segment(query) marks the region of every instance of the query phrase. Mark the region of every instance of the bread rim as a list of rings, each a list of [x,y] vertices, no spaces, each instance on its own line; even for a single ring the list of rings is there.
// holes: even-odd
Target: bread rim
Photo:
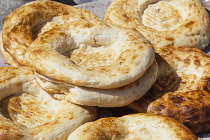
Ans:
[[[0,116],[0,123],[1,127],[0,132],[1,134],[0,138],[5,139],[53,139],[51,140],[60,139],[66,139],[71,132],[75,129],[82,124],[86,122],[95,120],[97,116],[96,109],[95,107],[88,107],[75,105],[70,103],[65,100],[56,100],[38,86],[35,81],[35,77],[34,72],[32,69],[24,67],[0,67],[0,99],[2,104]]]
[[[88,140],[86,139],[96,140],[101,139],[99,140],[112,139],[121,139],[125,140],[136,139],[140,139],[161,140],[165,139],[176,140],[181,140],[186,139],[193,140],[197,140],[197,138],[187,127],[171,118],[158,115],[149,114],[143,113],[138,113],[136,114],[131,114],[120,117],[112,117],[104,118],[97,120],[93,122],[86,123],[77,128],[73,133],[71,133],[67,140]]]
[[[75,20],[84,19],[99,19],[99,18],[87,10],[81,9],[68,5],[53,1],[34,1],[26,3],[24,6],[19,7],[12,12],[4,19],[2,33],[3,43],[4,49],[3,54],[5,52],[11,56],[14,59],[15,63],[12,62],[11,64],[19,65],[23,65],[26,66],[27,64],[26,60],[24,56],[27,50],[30,45],[37,37],[39,33],[41,28],[47,23],[50,22],[52,23],[57,22],[57,24],[64,24]],[[5,57],[6,62],[7,61],[7,57]],[[8,60],[9,63],[11,61],[9,60]],[[55,17],[56,21],[54,19]]]
[[[198,134],[207,133],[210,131],[209,126],[210,101],[209,88],[209,79],[210,75],[209,71],[210,65],[210,56],[206,54],[200,50],[196,48],[186,47],[175,47],[171,46],[157,49],[156,51],[158,54],[156,58],[159,67],[157,80],[147,94],[139,100],[129,105],[132,109],[138,112],[145,112],[153,114],[157,114],[171,117],[179,121],[189,127],[194,133]]]
[[[119,88],[109,89],[101,89],[89,88],[77,86],[62,82],[51,79],[38,73],[36,74],[37,76],[37,81],[40,86],[45,90],[50,93],[56,98],[60,99],[65,99],[71,102],[76,104],[89,106],[108,107],[120,107],[125,106],[142,97],[150,88],[152,84],[156,81],[158,68],[155,60],[153,63],[144,74],[143,76],[132,83]],[[55,93],[57,94],[52,94]]]
[[[154,49],[148,41],[137,31],[116,26],[112,24],[106,23],[101,20],[76,20],[64,25],[47,31],[39,35],[39,36],[30,46],[25,55],[29,65],[35,69],[38,72],[46,76],[56,80],[66,82],[73,85],[103,89],[118,88],[131,83],[140,78],[153,62],[155,57]]]
[[[154,47],[174,46],[181,47],[185,46],[198,48],[202,50],[207,46],[209,42],[210,32],[209,24],[210,20],[209,15],[205,8],[203,6],[200,0],[140,0],[114,0],[108,8],[105,15],[105,21],[121,26],[138,30],[145,38],[149,40]]]

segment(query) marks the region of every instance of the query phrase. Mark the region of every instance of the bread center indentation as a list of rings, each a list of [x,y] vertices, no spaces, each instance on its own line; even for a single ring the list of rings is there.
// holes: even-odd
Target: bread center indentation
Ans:
[[[20,96],[17,96],[11,97],[5,100],[3,104],[7,104],[7,108],[8,109],[4,108],[5,114],[7,117],[12,119],[15,123],[20,124],[27,127],[35,127],[39,125],[43,125],[44,124],[50,120],[53,120],[55,117],[56,112],[52,109],[53,110],[49,110],[50,106],[53,106],[49,102],[40,100],[37,98],[33,96],[26,93],[24,93]]]
[[[93,47],[87,48],[82,47],[82,48],[77,49],[73,51],[70,57],[70,60],[75,62],[78,65],[89,68],[95,68],[96,71],[97,69],[97,67],[112,67],[116,65],[117,65],[116,62],[117,54],[111,49],[110,49],[103,47],[93,48],[95,49],[91,48]]]
[[[146,26],[155,29],[159,31],[163,31],[172,30],[180,25],[183,21],[184,20],[179,10],[168,2],[164,1],[160,1],[154,4],[149,5],[144,11],[144,12],[142,16],[142,21],[145,27]]]

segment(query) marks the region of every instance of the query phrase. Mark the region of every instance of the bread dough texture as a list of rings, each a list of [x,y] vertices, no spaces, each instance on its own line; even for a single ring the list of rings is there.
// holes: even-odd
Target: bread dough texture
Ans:
[[[98,17],[88,11],[71,6],[63,4],[53,1],[31,1],[33,2],[29,2],[15,10],[6,17],[3,23],[2,35],[3,37],[3,55],[4,57],[5,51],[7,56],[3,58],[5,58],[6,62],[16,65],[27,65],[26,59],[25,58],[25,54],[31,43],[36,39],[42,28],[45,24],[46,25],[49,21],[52,26],[57,26],[53,23],[62,24],[64,24],[69,22],[72,21],[80,19],[98,19]],[[50,28],[46,28],[45,31],[48,29]]]
[[[75,105],[70,103],[65,100],[56,100],[49,94],[40,88],[36,83],[34,72],[32,69],[24,67],[0,67],[0,96],[1,104],[0,123],[1,127],[0,132],[0,139],[18,139],[22,140],[27,139],[49,139],[54,140],[58,139],[65,140],[69,135],[72,131],[82,124],[86,122],[95,120],[97,116],[96,109],[95,107],[88,107]]]
[[[134,101],[138,100],[139,99],[150,89],[152,84],[156,81],[158,68],[156,61],[148,68],[148,69],[141,78],[138,79],[132,83],[118,88],[108,89],[103,89],[89,88],[72,85],[67,83],[61,82],[51,79],[39,74],[37,74],[37,81],[42,88],[48,92],[52,93],[52,95],[56,98],[63,98],[73,103],[83,105],[89,106],[108,107],[119,107],[128,105]],[[61,93],[65,93],[63,95],[59,94]]]
[[[136,31],[119,27],[111,24],[108,24],[100,20],[76,20],[60,27],[58,27],[43,33],[31,44],[26,55],[26,57],[31,66],[38,72],[51,78],[69,83],[74,85],[104,89],[117,88],[131,83],[141,77],[153,62],[155,57],[153,48],[143,36]]]
[[[114,0],[106,11],[105,20],[114,24],[121,26],[138,30],[141,34],[151,42],[154,47],[174,46],[181,47],[185,46],[198,48],[202,50],[208,45],[209,41],[210,32],[209,23],[209,16],[206,10],[203,6],[200,0],[139,0]]]
[[[186,139],[193,140],[197,140],[196,136],[186,127],[180,123],[171,118],[158,115],[145,114],[141,113],[139,114],[132,114],[123,116],[118,118],[116,117],[104,118],[97,120],[93,122],[86,123],[83,125],[79,127],[72,133],[70,135],[67,140],[108,140],[106,139],[113,140],[129,140],[133,139],[154,140],[161,140],[165,139],[176,140],[181,140]]]
[[[196,48],[186,47],[164,47],[156,50],[157,54],[156,59],[158,63],[159,70],[158,71],[158,76],[157,80],[148,93],[138,101],[131,104],[130,107],[139,112],[144,112],[172,117],[188,126],[191,130],[197,134],[206,133],[210,131],[210,120],[209,116],[210,110],[210,88],[209,84],[210,74],[210,56],[206,54],[200,50]]]
[[[5,19],[2,33],[3,51],[7,60],[16,66],[16,64],[28,66],[33,68],[38,72],[46,76],[59,81],[63,81],[73,85],[103,89],[117,88],[132,83],[142,76],[154,60],[154,50],[150,43],[139,33],[136,31],[113,25],[109,23],[105,23],[93,14],[87,11],[66,5],[51,1],[34,1],[36,2],[31,2],[19,8],[12,13]],[[9,55],[12,57],[14,59],[9,59]]]

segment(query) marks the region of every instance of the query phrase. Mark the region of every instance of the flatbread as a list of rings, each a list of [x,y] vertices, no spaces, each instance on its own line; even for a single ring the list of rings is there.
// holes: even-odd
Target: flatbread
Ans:
[[[52,24],[56,22],[58,24],[64,24],[68,22],[80,19],[98,19],[98,17],[91,13],[91,12],[68,5],[62,4],[58,2],[52,1],[31,1],[33,2],[29,2],[15,10],[6,17],[3,23],[2,35],[3,37],[3,43],[4,49],[8,55],[6,56],[10,56],[20,65],[27,65],[27,63],[24,54],[25,56],[26,51],[31,43],[35,40],[40,32],[41,28],[49,22]],[[7,57],[5,57],[6,62],[7,61]],[[3,53],[4,55],[4,50]]]
[[[56,100],[46,92],[39,87],[36,83],[34,72],[32,69],[24,67],[0,67],[0,96],[1,104],[0,123],[1,127],[0,132],[0,138],[3,139],[61,139],[65,140],[72,131],[82,124],[86,122],[95,120],[97,116],[96,109],[95,107],[88,107],[75,105],[70,103],[65,100]]]
[[[154,47],[174,46],[181,47],[185,46],[198,48],[202,50],[208,45],[209,41],[210,32],[209,23],[209,16],[206,10],[203,6],[200,0],[139,0],[114,0],[109,7],[106,12],[105,16],[105,20],[111,23],[121,26],[138,30],[141,34],[151,42]]]
[[[165,47],[155,51],[157,51],[156,61],[157,60],[159,68],[157,80],[148,93],[138,101],[131,104],[130,107],[139,112],[145,112],[167,116],[174,118],[188,126],[191,130],[197,134],[205,133],[210,131],[209,117],[210,105],[209,83],[210,71],[210,56],[199,50],[195,48],[185,47]]]
[[[120,117],[114,117],[104,118],[97,120],[93,122],[86,123],[83,125],[79,127],[72,133],[70,135],[67,140],[105,140],[109,139],[111,140],[118,139],[129,140],[133,139],[154,140],[161,140],[165,139],[176,140],[182,140],[186,139],[193,140],[197,140],[197,138],[187,127],[171,118],[157,115],[153,115],[149,114],[140,113],[138,114],[133,114],[127,115]]]
[[[150,43],[140,34],[136,31],[120,27],[104,22],[90,12],[67,5],[51,1],[33,1],[20,7],[5,18],[4,27],[2,31],[2,40],[3,44],[2,48],[3,56],[5,56],[5,60],[13,65],[18,66],[22,65],[32,67],[38,72],[46,76],[56,80],[66,82],[73,85],[103,89],[117,88],[131,83],[141,77],[148,68],[154,62],[154,50]]]
[[[76,20],[60,27],[54,28],[40,35],[30,46],[26,54],[26,58],[31,68],[32,67],[38,72],[53,79],[66,82],[74,85],[88,87],[103,89],[117,88],[131,83],[141,77],[148,68],[154,62],[154,49],[148,41],[140,34],[136,31],[120,27],[106,23],[101,20]]]
[[[40,86],[45,90],[52,94],[55,98],[61,99],[65,99],[73,103],[83,105],[89,106],[108,107],[118,107],[125,106],[142,97],[150,88],[152,84],[156,81],[158,68],[156,62],[154,62],[148,69],[141,78],[138,79],[132,83],[124,86],[122,87],[110,89],[99,89],[82,87],[73,85],[66,83],[53,80],[37,73],[37,81]]]

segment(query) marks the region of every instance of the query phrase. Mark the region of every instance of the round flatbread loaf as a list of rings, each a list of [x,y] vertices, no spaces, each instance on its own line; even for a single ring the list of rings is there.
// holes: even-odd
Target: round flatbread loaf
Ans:
[[[46,92],[39,87],[36,83],[34,72],[32,69],[24,67],[0,67],[0,98],[1,102],[0,125],[0,139],[47,139],[54,140],[58,139],[65,140],[74,129],[86,122],[95,120],[97,116],[96,109],[95,107],[91,107],[79,106],[66,101],[67,100],[57,100],[52,97]]]
[[[188,126],[191,130],[197,134],[206,133],[210,131],[210,120],[209,116],[210,110],[210,88],[209,84],[210,80],[210,56],[201,51],[196,48],[186,47],[164,47],[156,50],[157,54],[156,59],[158,63],[159,70],[158,71],[158,76],[157,80],[148,93],[143,97],[139,100],[129,105],[130,107],[139,112],[145,112],[153,114],[157,114],[172,117]]]
[[[154,49],[151,45],[139,32],[109,24],[99,20],[77,20],[56,28],[54,28],[43,33],[31,44],[25,55],[29,65],[35,69],[38,72],[53,79],[66,82],[74,85],[94,88],[105,89],[117,88],[131,83],[135,81],[143,75],[148,68],[154,61],[155,56]]]
[[[98,19],[98,17],[88,11],[81,9],[68,5],[63,4],[53,1],[32,1],[18,8],[6,17],[3,23],[2,37],[3,39],[3,47],[2,52],[5,60],[9,63],[16,66],[21,65],[28,65],[25,58],[25,54],[27,50],[30,45],[37,37],[43,27],[48,24],[44,31],[46,31],[51,28],[55,26],[59,26],[60,24],[64,24],[71,21],[82,19]]]
[[[117,117],[104,118],[97,120],[93,122],[86,123],[83,125],[79,127],[72,133],[70,135],[67,140],[114,140],[118,139],[123,140],[132,140],[136,139],[151,140],[161,140],[165,139],[169,140],[197,140],[197,137],[186,127],[180,123],[171,118],[157,115],[145,114],[141,113],[143,114],[132,114],[117,118]]]
[[[91,106],[106,107],[118,107],[125,106],[140,98],[150,89],[152,84],[156,81],[158,68],[156,62],[154,62],[148,69],[141,78],[138,79],[132,83],[124,86],[122,87],[110,89],[100,89],[81,87],[62,82],[61,82],[51,79],[39,74],[37,74],[37,81],[40,86],[45,90],[50,93],[56,98],[64,98],[69,101],[76,104],[83,105]],[[63,93],[65,94],[60,94]]]
[[[51,1],[41,1],[37,2],[31,2],[19,8],[6,17],[2,33],[2,39],[3,45],[1,48],[7,62],[16,66],[23,65],[33,67],[38,72],[53,79],[66,82],[74,85],[104,89],[117,88],[131,83],[141,77],[148,68],[154,62],[154,50],[150,43],[139,33],[136,31],[115,26],[111,24],[107,24],[99,19],[97,16],[87,11],[70,6]]]
[[[114,24],[121,26],[138,30],[141,34],[151,42],[154,47],[174,46],[183,47],[181,46],[196,47],[203,50],[208,45],[210,33],[209,22],[209,16],[206,10],[201,3],[201,0],[114,0],[111,4],[107,11],[105,16],[105,20]]]

